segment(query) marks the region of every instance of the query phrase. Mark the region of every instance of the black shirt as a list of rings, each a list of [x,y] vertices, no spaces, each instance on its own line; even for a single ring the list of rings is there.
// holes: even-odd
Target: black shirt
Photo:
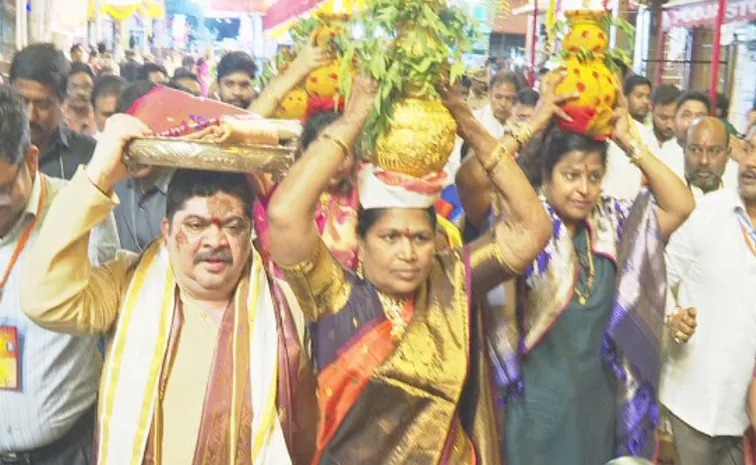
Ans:
[[[50,143],[45,153],[40,156],[40,171],[51,177],[55,177],[70,180],[75,173],[79,165],[87,164],[92,157],[96,143],[94,139],[83,134],[72,131],[64,125],[60,125],[58,129],[51,139]]]

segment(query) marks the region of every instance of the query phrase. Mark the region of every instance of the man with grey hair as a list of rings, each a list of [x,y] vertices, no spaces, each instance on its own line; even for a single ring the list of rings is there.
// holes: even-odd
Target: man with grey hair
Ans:
[[[95,405],[102,362],[97,339],[90,336],[78,336],[48,331],[31,322],[22,310],[20,298],[23,268],[30,266],[25,260],[37,239],[51,205],[66,181],[48,177],[39,171],[39,149],[30,142],[29,110],[24,98],[13,88],[4,85],[0,90],[0,274],[0,393],[0,464],[69,465],[85,465],[93,463],[92,456]],[[90,236],[89,259],[95,263],[102,263],[113,258],[118,247],[114,221],[111,216],[108,221],[95,228]]]

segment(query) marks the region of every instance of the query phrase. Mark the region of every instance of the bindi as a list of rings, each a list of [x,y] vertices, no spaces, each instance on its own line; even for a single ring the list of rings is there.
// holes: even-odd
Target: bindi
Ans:
[[[210,219],[210,223],[218,227],[218,228],[222,228],[223,222],[221,218],[217,216],[215,216]]]

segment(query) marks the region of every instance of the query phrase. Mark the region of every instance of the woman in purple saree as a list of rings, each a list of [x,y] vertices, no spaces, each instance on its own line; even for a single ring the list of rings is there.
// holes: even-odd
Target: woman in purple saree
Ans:
[[[554,236],[517,283],[518,305],[513,314],[486,314],[487,340],[495,380],[504,439],[504,453],[507,465],[558,463],[565,465],[603,464],[617,456],[651,457],[654,446],[653,435],[657,420],[656,393],[660,368],[660,347],[666,286],[663,252],[665,239],[682,223],[693,208],[692,196],[682,181],[635,138],[631,131],[624,98],[620,98],[613,138],[646,176],[651,193],[645,191],[632,203],[601,196],[602,179],[606,170],[606,144],[581,134],[570,133],[554,127],[524,149],[518,161],[541,192],[542,201],[553,222]]]

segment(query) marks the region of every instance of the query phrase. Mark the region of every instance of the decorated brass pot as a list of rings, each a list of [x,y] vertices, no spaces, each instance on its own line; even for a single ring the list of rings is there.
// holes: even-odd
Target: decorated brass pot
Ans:
[[[573,121],[559,120],[559,124],[563,129],[591,136],[599,140],[607,140],[614,130],[611,122],[616,102],[618,80],[606,65],[604,56],[608,43],[607,35],[601,23],[602,19],[608,13],[595,11],[571,11],[566,13],[570,26],[570,31],[563,41],[563,46],[566,56],[566,61],[556,72],[567,71],[567,76],[557,85],[556,92],[562,94],[579,93],[579,98],[570,102],[564,106],[564,110],[572,117]],[[551,79],[558,79],[555,74]]]
[[[442,171],[455,147],[457,123],[440,100],[412,97],[408,97],[395,104],[392,119],[386,132],[378,138],[373,163],[382,168],[416,177],[421,177]]]

